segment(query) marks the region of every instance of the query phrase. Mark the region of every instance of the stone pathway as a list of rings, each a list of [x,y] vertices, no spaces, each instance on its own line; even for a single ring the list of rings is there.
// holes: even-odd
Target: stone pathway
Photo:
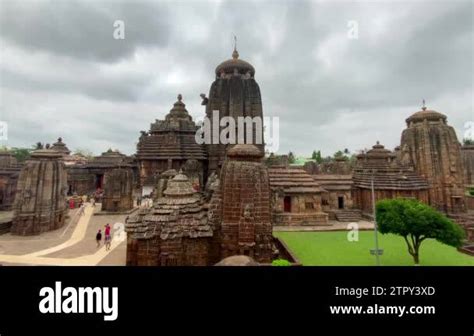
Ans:
[[[283,231],[281,232],[306,231],[310,232],[317,231],[346,231],[352,229],[347,226],[354,223],[347,222],[329,221],[327,225],[323,225],[311,226],[307,225],[303,226],[274,226],[273,229],[274,232]],[[358,226],[359,230],[374,230],[374,223],[369,221],[361,220],[362,221],[355,222]]]
[[[86,239],[89,225],[94,212],[101,210],[97,205],[97,209],[88,204],[86,204],[85,213],[79,219],[72,233],[68,239],[60,244],[33,252],[19,255],[11,254],[0,254],[0,263],[16,265],[47,265],[70,266],[91,266],[100,264],[103,259],[107,257],[118,247],[122,245],[122,249],[124,253],[126,242],[126,232],[113,237],[110,250],[106,252],[105,245],[99,248],[93,253],[70,258],[61,257],[61,253],[66,251],[71,248],[85,243],[88,245],[95,244],[95,237]],[[117,265],[125,264],[125,254],[120,252],[120,255],[114,258],[109,258]],[[66,227],[59,236],[64,235],[70,228]],[[108,222],[108,218],[104,216],[98,216],[103,218],[102,222]],[[72,226],[74,222],[74,216],[68,225]],[[2,241],[0,236],[0,238],[0,244]]]

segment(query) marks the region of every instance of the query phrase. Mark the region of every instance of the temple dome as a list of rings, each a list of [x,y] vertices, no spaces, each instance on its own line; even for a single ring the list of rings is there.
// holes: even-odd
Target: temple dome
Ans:
[[[56,143],[55,142],[51,148],[51,149],[66,155],[70,155],[70,151],[62,140],[62,139],[63,138],[59,137]]]
[[[425,107],[423,107],[421,111],[416,112],[406,119],[407,124],[408,123],[413,122],[417,122],[426,120],[431,121],[437,121],[441,120],[446,121],[447,117],[443,114],[439,112],[433,110],[429,110]]]
[[[227,156],[233,158],[262,158],[263,156],[262,152],[254,145],[250,144],[239,144],[235,145],[227,151]]]
[[[234,73],[235,68],[241,74],[245,74],[250,71],[251,76],[255,76],[255,70],[253,66],[249,63],[239,58],[239,53],[235,48],[232,55],[232,58],[225,61],[218,65],[215,70],[216,75],[218,75],[222,72],[229,73]]]
[[[391,151],[387,149],[378,141],[377,141],[375,145],[373,145],[371,150],[368,150],[366,155],[369,157],[383,157],[396,156],[396,154]]]

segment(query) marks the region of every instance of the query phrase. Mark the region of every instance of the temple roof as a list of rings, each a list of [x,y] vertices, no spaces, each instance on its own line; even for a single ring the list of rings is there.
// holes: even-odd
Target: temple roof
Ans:
[[[86,166],[90,168],[99,167],[114,167],[123,166],[123,167],[131,165],[131,159],[124,154],[120,153],[120,151],[116,150],[109,149],[105,152],[104,152],[99,156],[94,157],[93,159],[87,162]]]
[[[246,74],[248,71],[253,77],[255,73],[255,68],[249,63],[243,60],[239,59],[239,53],[235,48],[232,54],[232,58],[225,61],[218,65],[215,70],[216,75],[218,75],[222,72],[229,73],[234,73],[235,68],[241,74]]]
[[[31,154],[31,158],[49,158],[54,159],[63,157],[62,156],[62,154],[56,151],[49,148],[50,149],[38,149],[32,152]]]
[[[60,136],[57,141],[57,142],[52,145],[51,149],[66,155],[70,155],[70,151],[62,140],[62,139]]]
[[[277,189],[282,188],[285,193],[318,193],[325,192],[315,180],[304,169],[271,168],[268,169],[269,174],[270,188],[274,190]]]
[[[383,190],[383,189],[392,190],[421,190],[428,189],[428,184],[426,180],[417,174],[413,168],[402,165],[396,158],[396,154],[393,152],[384,148],[378,141],[374,148],[363,154],[357,155],[357,162],[353,172],[353,176],[354,186],[360,188],[370,189],[372,184],[372,177],[374,181],[374,189]]]
[[[196,142],[195,138],[195,134],[198,128],[185,108],[185,104],[182,101],[182,96],[178,94],[178,100],[174,103],[173,107],[163,120],[157,120],[151,124],[149,133],[143,131],[137,146],[137,159],[148,160],[162,160],[175,159],[184,160],[188,159],[205,160],[207,156],[204,147]]]
[[[236,144],[227,151],[227,156],[233,158],[253,158],[258,159],[263,157],[264,155],[255,145],[249,144]]]
[[[327,174],[315,174],[310,176],[323,188],[328,191],[348,191],[352,189],[353,184],[352,175]]]
[[[169,181],[167,188],[164,193],[165,197],[158,198],[155,202],[154,207],[138,214],[128,221],[126,226],[127,232],[131,233],[134,239],[150,239],[155,237],[159,237],[163,240],[185,237],[191,238],[212,237],[213,233],[212,227],[208,223],[207,210],[204,206],[204,199],[194,191],[190,182],[186,175],[180,173]]]
[[[432,110],[428,110],[423,104],[422,110],[417,112],[416,112],[406,119],[407,124],[408,123],[413,122],[417,122],[426,120],[431,121],[437,121],[441,120],[446,121],[447,119],[446,115],[443,114],[439,112]]]
[[[192,185],[187,176],[181,172],[174,176],[168,183],[167,188],[164,192],[164,196],[180,197],[185,196],[192,196],[197,192],[193,189]]]

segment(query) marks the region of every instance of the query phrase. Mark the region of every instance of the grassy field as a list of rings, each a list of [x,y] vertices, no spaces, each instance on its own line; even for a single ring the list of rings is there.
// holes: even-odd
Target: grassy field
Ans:
[[[317,265],[336,266],[348,266],[375,265],[375,256],[371,255],[369,251],[374,248],[374,231],[359,231],[359,242],[351,242],[347,241],[347,232],[340,232],[274,232],[275,236],[281,237],[305,266]],[[456,249],[433,240],[427,240],[422,243],[420,250],[420,264],[428,266],[474,266],[474,257],[459,253]],[[406,244],[403,238],[395,235],[379,235],[379,247],[384,250],[381,260],[381,265],[394,266],[405,266],[414,265],[413,260],[407,249]]]

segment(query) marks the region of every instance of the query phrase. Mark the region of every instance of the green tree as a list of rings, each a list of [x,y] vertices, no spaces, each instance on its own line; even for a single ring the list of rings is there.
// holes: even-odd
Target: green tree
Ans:
[[[323,160],[322,156],[321,155],[321,151],[319,150],[317,151],[313,151],[312,156],[311,158],[317,162],[318,164],[322,162]]]
[[[288,154],[288,162],[291,164],[295,162],[295,158],[294,154],[290,151]]]
[[[415,199],[406,199],[399,198],[377,201],[376,208],[376,217],[379,229],[382,234],[390,233],[402,236],[406,242],[409,254],[413,257],[415,264],[419,264],[419,251],[422,242],[427,239],[433,239],[450,246],[457,247],[461,246],[464,236],[464,232],[462,228],[444,215],[427,205]]]
[[[333,156],[334,158],[338,158],[343,157],[345,156],[343,152],[343,151],[340,150],[336,152]]]
[[[11,149],[11,152],[18,162],[21,163],[25,161],[30,157],[32,150],[33,149],[23,148],[16,148],[16,147]]]
[[[463,139],[463,144],[466,145],[474,145],[474,139],[466,138]]]

